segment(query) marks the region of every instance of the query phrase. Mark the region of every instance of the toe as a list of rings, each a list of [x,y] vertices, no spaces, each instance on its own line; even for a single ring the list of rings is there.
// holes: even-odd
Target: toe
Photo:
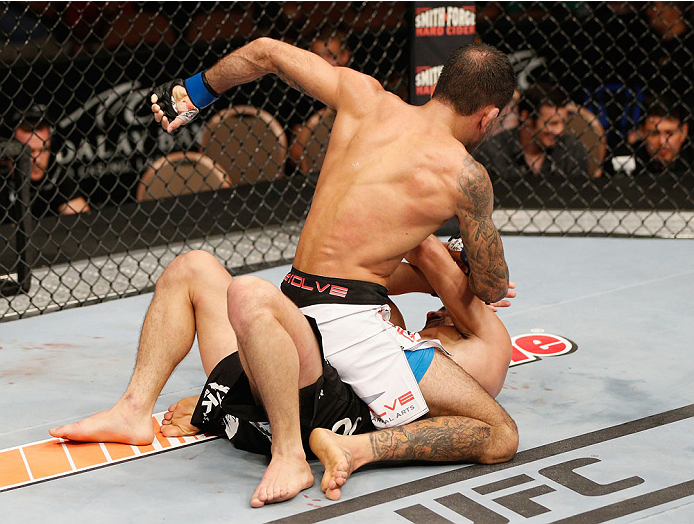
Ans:
[[[325,492],[326,496],[327,499],[335,501],[339,499],[341,495],[341,491],[338,489],[330,489]]]

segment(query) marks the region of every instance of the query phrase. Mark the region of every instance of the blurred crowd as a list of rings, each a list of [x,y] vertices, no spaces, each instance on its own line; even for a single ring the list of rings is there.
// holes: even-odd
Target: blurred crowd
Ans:
[[[677,183],[689,192],[694,185],[689,117],[694,99],[694,8],[691,2],[477,2],[477,40],[499,47],[510,56],[518,75],[518,91],[494,135],[474,153],[495,179],[522,181],[526,185],[554,180],[571,182],[578,188],[582,182],[622,176],[654,183]],[[159,53],[190,48],[212,48],[214,57],[259,36],[272,36],[309,49],[334,65],[350,66],[376,77],[383,85],[403,98],[408,99],[408,6],[402,2],[237,2],[229,4],[186,2],[5,2],[0,17],[0,60],[6,69],[40,60],[99,61],[120,53]],[[60,107],[51,111],[32,98],[25,108],[2,114],[4,125],[17,140],[28,145],[32,155],[32,212],[37,216],[90,212],[102,205],[135,202],[148,192],[139,176],[105,182],[95,175],[76,180],[57,166],[53,146]],[[276,137],[276,145],[266,146],[285,150],[272,176],[318,173],[335,113],[296,91],[275,86],[269,90],[252,90],[244,107],[256,106],[257,114],[241,107],[218,119],[260,117]],[[0,203],[7,207],[13,198],[11,182],[0,182]],[[263,178],[262,173],[255,180],[242,178],[232,183],[251,183]],[[198,153],[212,155],[202,144]]]

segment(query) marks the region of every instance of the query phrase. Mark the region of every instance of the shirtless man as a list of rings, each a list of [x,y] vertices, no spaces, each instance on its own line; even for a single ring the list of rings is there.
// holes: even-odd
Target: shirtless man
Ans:
[[[204,370],[209,377],[203,397],[209,393],[209,385],[220,375],[237,365],[238,359],[234,360],[237,346],[235,335],[227,319],[225,291],[233,279],[212,255],[202,251],[192,251],[176,258],[165,270],[158,280],[153,299],[143,324],[135,369],[129,385],[122,397],[112,408],[76,423],[51,429],[52,436],[81,441],[107,441],[143,445],[153,441],[151,415],[158,395],[174,369],[191,349],[196,333]],[[414,261],[416,252],[429,251],[420,264],[424,271],[419,271],[403,263],[389,283],[394,294],[413,292],[431,293],[434,289],[423,274],[436,272],[439,277],[430,277],[436,284],[457,282],[437,291],[449,310],[429,313],[425,328],[417,336],[440,339],[458,364],[465,367],[493,397],[501,390],[510,359],[510,339],[499,319],[465,288],[464,276],[438,240],[427,239],[426,243],[408,256]],[[194,409],[199,405],[198,424],[206,430],[224,430],[236,447],[269,454],[270,448],[261,428],[250,429],[250,423],[235,434],[223,409],[205,414],[197,397],[190,397],[171,406],[161,429],[165,436],[178,436],[197,433],[199,428],[190,424]],[[313,440],[319,457],[335,474],[324,479],[326,493],[331,499],[339,498],[341,486],[349,473],[365,462],[361,440],[333,443],[328,434],[316,434]],[[319,426],[332,430],[355,434],[373,430],[367,406],[349,395],[349,390],[340,390],[349,397],[344,403],[317,404],[320,415]],[[322,376],[308,374],[308,370],[320,369],[320,359],[314,359],[304,369],[299,384],[302,389],[310,393],[319,379],[324,379],[327,367],[323,361]],[[342,446],[353,446],[358,461],[350,469],[344,467]],[[317,427],[315,419],[311,426],[302,421],[302,432],[307,445],[309,431]],[[394,321],[404,328],[404,321],[395,307]],[[389,460],[386,448],[382,445],[378,460]],[[408,455],[404,443],[400,452],[403,458]],[[206,415],[208,427],[201,424]],[[333,388],[341,386],[333,380]]]
[[[154,117],[169,132],[184,124],[219,93],[272,72],[338,111],[328,151],[286,288],[316,296],[303,301],[319,319],[328,360],[378,416],[394,398],[407,405],[403,417],[373,418],[382,427],[411,421],[406,434],[411,446],[437,432],[456,446],[422,446],[409,458],[495,462],[512,458],[519,438],[513,421],[469,375],[438,350],[416,373],[422,377],[419,386],[402,348],[384,344],[383,351],[341,351],[345,342],[352,344],[345,335],[371,331],[389,338],[386,288],[403,258],[454,214],[458,216],[470,266],[469,290],[488,303],[505,297],[509,279],[500,238],[490,218],[493,204],[491,183],[484,169],[467,152],[491,132],[500,110],[510,101],[516,79],[506,57],[491,47],[468,47],[454,53],[443,70],[433,99],[423,107],[411,107],[383,89],[374,79],[349,69],[331,66],[315,54],[263,37],[228,55],[208,71],[181,82],[171,82],[152,97]],[[226,337],[209,330],[216,344],[235,336],[242,350],[241,359],[273,426],[272,459],[251,500],[254,506],[288,499],[314,483],[301,438],[298,392],[306,376],[315,377],[321,373],[320,350],[308,320],[273,286],[250,277],[233,280],[227,292],[227,306],[233,329]],[[135,373],[127,390],[115,408],[51,433],[79,440],[150,441],[152,432],[142,420],[150,414],[156,398],[141,392],[160,389],[182,356],[170,357],[169,346],[190,347],[196,323],[219,318],[219,311],[199,319],[190,306],[201,298],[183,287],[189,303],[172,314],[172,321],[157,317],[167,312],[165,304],[146,318],[136,366],[146,371]],[[329,310],[341,310],[354,324],[325,318],[321,294],[341,303]],[[358,384],[363,374],[364,354],[375,357],[371,383]],[[208,374],[218,358],[203,363]],[[323,329],[329,324],[344,324],[333,332]],[[416,421],[428,411],[429,416],[452,415]],[[370,340],[379,348],[378,336]]]
[[[492,186],[486,171],[468,152],[491,133],[500,111],[511,101],[516,79],[506,56],[489,46],[468,46],[455,51],[444,66],[431,101],[420,107],[412,107],[382,88],[375,79],[347,68],[333,67],[312,53],[263,37],[229,54],[208,70],[184,81],[176,80],[158,88],[152,98],[154,117],[169,133],[192,120],[201,108],[215,101],[217,94],[271,72],[338,111],[325,160],[292,267],[283,284],[283,290],[302,311],[279,299],[275,288],[250,277],[235,279],[227,293],[229,316],[240,345],[245,369],[249,369],[273,428],[272,459],[252,499],[252,505],[288,499],[313,483],[301,442],[297,382],[305,364],[292,339],[300,332],[305,343],[312,331],[302,312],[316,319],[324,342],[325,357],[375,414],[374,423],[383,428],[412,421],[430,434],[431,421],[416,420],[423,416],[450,415],[457,419],[459,437],[470,444],[452,451],[448,460],[496,461],[509,459],[516,451],[518,433],[511,419],[469,376],[440,352],[422,359],[416,353],[422,347],[400,345],[394,328],[388,326],[387,286],[402,258],[440,227],[450,216],[457,214],[470,265],[469,289],[487,303],[504,298],[509,284],[501,239],[491,219],[493,203]],[[442,432],[450,436],[450,420],[434,419]],[[400,404],[397,413],[386,411],[395,398]],[[418,457],[443,460],[440,452]],[[273,362],[267,360],[267,347],[273,347]],[[415,376],[424,377],[418,386]]]
[[[509,337],[503,325],[493,312],[471,293],[467,285],[467,278],[457,266],[443,245],[434,237],[430,237],[406,257],[418,267],[403,262],[388,282],[393,294],[437,291],[445,306],[427,315],[425,327],[417,333],[405,332],[405,336],[427,347],[427,341],[441,342],[453,360],[471,374],[490,396],[495,397],[502,388],[511,358],[511,345]],[[446,434],[430,420],[420,425],[420,433],[432,440],[414,441],[406,436],[416,422],[403,427],[362,434],[365,426],[361,426],[355,431],[330,431],[326,429],[314,429],[310,437],[310,448],[326,467],[321,485],[328,498],[336,501],[340,496],[340,490],[351,473],[363,465],[377,461],[410,460],[420,458],[425,448],[437,448],[428,450],[427,460],[452,460],[466,455],[466,442],[461,439],[448,438],[460,434],[454,417],[443,417],[450,434]],[[192,435],[200,430],[190,421],[195,408],[198,421],[201,422],[199,398],[195,396],[184,399],[171,406],[163,421],[163,433],[170,436]],[[224,424],[225,410],[216,405],[210,408],[209,419]],[[244,444],[244,449],[269,453],[266,439],[255,433],[255,438],[259,441],[257,449]],[[203,394],[209,396],[210,383],[224,382],[223,373],[209,378]],[[393,303],[393,322],[404,329],[404,320]],[[214,424],[207,423],[202,430],[215,431]],[[491,413],[484,413],[494,422],[493,410],[485,409]],[[497,304],[508,307],[509,302],[505,301]]]

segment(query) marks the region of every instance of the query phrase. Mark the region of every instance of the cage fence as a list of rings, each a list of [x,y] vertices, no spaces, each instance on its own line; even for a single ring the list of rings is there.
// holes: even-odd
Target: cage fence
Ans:
[[[153,122],[148,100],[153,86],[177,77],[185,78],[212,65],[224,55],[258,37],[270,36],[312,51],[334,65],[352,67],[376,78],[385,88],[407,101],[415,78],[410,61],[416,30],[422,30],[412,4],[399,2],[0,2],[0,66],[3,80],[0,108],[0,312],[3,321],[149,291],[172,258],[193,248],[212,252],[233,274],[291,261],[325,155],[335,112],[270,75],[231,90],[190,124],[171,136]],[[494,135],[473,154],[489,171],[495,190],[494,221],[503,234],[613,235],[694,239],[694,179],[689,121],[694,95],[694,8],[692,2],[452,2],[473,15],[476,41],[499,47],[513,61],[518,91]]]

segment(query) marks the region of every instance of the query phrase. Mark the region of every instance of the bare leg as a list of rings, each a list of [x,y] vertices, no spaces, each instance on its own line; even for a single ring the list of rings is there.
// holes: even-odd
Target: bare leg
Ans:
[[[518,434],[515,424],[502,408],[463,370],[450,359],[437,352],[429,369],[419,384],[430,408],[430,418],[422,419],[406,425],[361,435],[341,436],[323,429],[316,429],[311,433],[310,447],[325,467],[325,473],[320,486],[330,500],[337,500],[340,496],[340,490],[351,473],[366,464],[379,461],[413,460],[493,463],[511,460],[518,446]]]
[[[194,251],[178,257],[169,265],[159,279],[142,328],[135,368],[129,384],[121,399],[109,410],[98,413],[79,422],[51,429],[51,436],[81,441],[117,442],[140,445],[150,443],[153,439],[151,416],[157,397],[175,368],[191,349],[197,328],[203,366],[208,374],[217,362],[226,355],[236,350],[236,339],[226,316],[226,289],[233,279],[211,254],[200,251]]]
[[[251,506],[260,507],[267,503],[284,501],[313,485],[314,480],[303,449],[300,430],[298,390],[315,382],[322,373],[322,363],[317,342],[308,322],[295,305],[272,284],[254,277],[241,277],[232,283],[228,291],[229,318],[238,338],[241,361],[254,391],[259,397],[268,415],[273,434],[271,462],[251,498]]]
[[[496,397],[503,387],[512,354],[512,348],[510,338],[502,322],[487,306],[476,298],[466,306],[466,310],[475,321],[473,330],[462,321],[458,321],[458,328],[446,323],[423,329],[419,333],[422,339],[438,339],[451,354],[454,361],[473,377],[492,397]],[[393,302],[389,301],[391,308],[391,323],[406,328],[402,314]],[[447,310],[428,313],[427,321],[439,319],[448,320],[452,318]],[[466,333],[465,338],[459,331]]]
[[[180,400],[169,407],[163,418],[161,429],[163,435],[169,437],[177,437],[194,435],[198,433],[199,429],[191,424],[191,419],[199,398],[199,396],[192,396]]]

